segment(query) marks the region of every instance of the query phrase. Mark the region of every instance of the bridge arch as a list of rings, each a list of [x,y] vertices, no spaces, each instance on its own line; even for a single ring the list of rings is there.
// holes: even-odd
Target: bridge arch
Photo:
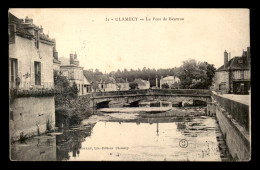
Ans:
[[[173,90],[175,91],[169,90],[168,91],[156,89],[157,90],[150,90],[152,89],[144,91],[145,90],[139,91],[126,91],[125,93],[120,91],[120,93],[116,92],[103,92],[99,94],[92,94],[91,100],[93,108],[97,105],[101,103],[108,103],[113,100],[114,101],[118,101],[123,103],[127,103],[129,104],[135,102],[139,102],[145,100],[156,101],[165,101],[175,103],[186,101],[195,101],[210,102],[212,101],[210,91],[208,90],[193,90],[187,89]]]

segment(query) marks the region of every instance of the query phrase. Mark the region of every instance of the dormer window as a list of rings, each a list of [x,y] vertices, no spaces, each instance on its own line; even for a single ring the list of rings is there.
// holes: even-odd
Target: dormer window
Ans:
[[[239,59],[238,62],[240,64],[244,63],[243,62],[242,59]]]
[[[39,48],[39,34],[38,30],[34,30],[35,42],[35,46],[38,50]]]

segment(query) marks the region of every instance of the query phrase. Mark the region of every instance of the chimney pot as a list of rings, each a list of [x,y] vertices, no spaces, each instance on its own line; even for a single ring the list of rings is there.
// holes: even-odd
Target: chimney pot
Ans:
[[[29,16],[26,16],[25,21],[25,23],[28,23],[33,24],[33,19],[29,18],[27,17]]]
[[[250,47],[247,47],[247,61],[250,62],[251,56]]]
[[[74,64],[73,54],[70,54],[70,64]]]
[[[227,68],[228,60],[228,54],[225,49],[224,56],[224,68]]]

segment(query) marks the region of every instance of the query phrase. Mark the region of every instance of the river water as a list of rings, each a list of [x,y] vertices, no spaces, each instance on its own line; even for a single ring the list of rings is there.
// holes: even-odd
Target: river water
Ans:
[[[221,136],[218,127],[215,117],[199,116],[194,117],[184,117],[180,119],[174,119],[171,121],[158,121],[155,119],[148,121],[121,121],[106,119],[100,119],[95,123],[89,124],[85,124],[65,130],[60,133],[55,133],[33,137],[22,143],[16,142],[11,145],[11,160],[34,161],[121,161],[221,161],[224,156],[220,151],[218,137]],[[129,115],[129,113],[120,113],[123,114]],[[112,115],[116,115],[119,113],[113,113]]]

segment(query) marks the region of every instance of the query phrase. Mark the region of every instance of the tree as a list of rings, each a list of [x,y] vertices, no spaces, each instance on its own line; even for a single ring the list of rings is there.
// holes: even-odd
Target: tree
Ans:
[[[135,82],[130,82],[129,85],[130,89],[134,89],[138,88],[138,84]]]
[[[162,86],[163,89],[169,89],[169,84],[167,83],[163,83]]]
[[[212,84],[212,80],[214,76],[215,72],[215,70],[214,65],[209,64],[206,62],[201,62],[197,63],[196,60],[192,59],[191,59],[183,62],[183,64],[178,71],[178,74],[181,81],[181,85],[180,83],[181,88],[190,89],[207,89]]]
[[[68,90],[69,86],[69,81],[66,76],[63,76],[61,71],[54,70],[54,88],[57,90],[61,91],[63,93]]]
[[[75,94],[78,94],[78,90],[77,85],[74,81],[72,87],[70,87],[70,91]]]
[[[191,84],[192,84],[192,80],[197,78],[198,72],[199,71],[196,60],[192,59],[184,61],[182,66],[180,68],[179,73],[179,77],[181,82],[180,86],[185,89],[189,89]]]
[[[179,83],[175,82],[176,83],[171,84],[170,88],[173,89],[178,89],[179,87]]]
[[[212,85],[213,79],[215,75],[215,71],[216,69],[213,64],[208,64],[207,67],[207,74],[206,72],[207,76],[207,80],[206,85],[208,88]]]

